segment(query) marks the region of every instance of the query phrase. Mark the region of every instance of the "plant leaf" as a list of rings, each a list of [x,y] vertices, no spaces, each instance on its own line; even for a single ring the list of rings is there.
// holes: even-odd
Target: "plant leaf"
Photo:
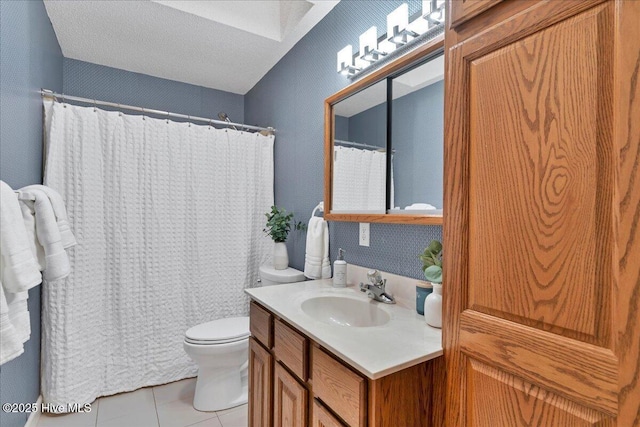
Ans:
[[[425,279],[431,282],[438,283],[442,283],[442,270],[441,266],[433,265],[428,267],[424,270],[424,273]]]

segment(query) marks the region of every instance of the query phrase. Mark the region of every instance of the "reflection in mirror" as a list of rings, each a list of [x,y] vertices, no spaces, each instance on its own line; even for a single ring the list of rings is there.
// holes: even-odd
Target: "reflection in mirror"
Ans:
[[[386,104],[387,90],[386,81],[383,80],[333,105],[334,119],[333,172],[331,213],[386,213],[386,119],[387,115]]]
[[[411,214],[418,213],[441,215],[443,199],[444,95],[444,57],[442,55],[413,68],[392,79],[391,131],[392,161],[391,179],[392,191],[394,195],[389,213]]]

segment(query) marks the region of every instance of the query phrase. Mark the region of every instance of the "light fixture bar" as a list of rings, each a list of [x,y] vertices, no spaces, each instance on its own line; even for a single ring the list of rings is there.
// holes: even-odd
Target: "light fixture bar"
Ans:
[[[392,58],[400,55],[420,43],[428,41],[444,32],[445,6],[445,0],[422,0],[422,10],[408,17],[408,4],[404,3],[387,15],[387,33],[379,37],[377,35],[377,28],[373,26],[359,36],[359,51],[354,54],[352,45],[348,45],[337,53],[337,72],[346,76],[351,79],[368,72],[382,62],[386,62]]]

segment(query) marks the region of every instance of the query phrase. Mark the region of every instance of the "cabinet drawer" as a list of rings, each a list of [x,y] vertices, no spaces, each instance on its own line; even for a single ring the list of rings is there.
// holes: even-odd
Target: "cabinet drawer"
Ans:
[[[273,338],[272,329],[273,317],[271,313],[264,309],[254,302],[251,302],[250,307],[250,329],[251,335],[266,347],[270,349],[273,345]]]
[[[301,381],[306,381],[308,376],[307,363],[308,342],[305,337],[281,321],[276,319],[274,323],[274,352],[276,359],[280,361],[296,375]]]
[[[311,380],[313,393],[317,397],[350,425],[353,427],[366,425],[366,380],[336,360],[332,356],[316,346],[312,346],[311,353],[312,357]]]
[[[330,412],[316,399],[314,399],[313,404],[312,427],[344,427],[344,424]]]

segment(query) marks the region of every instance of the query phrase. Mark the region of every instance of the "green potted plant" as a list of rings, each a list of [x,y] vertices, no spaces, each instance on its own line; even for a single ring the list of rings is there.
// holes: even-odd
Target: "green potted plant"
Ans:
[[[432,283],[438,284],[442,284],[442,244],[437,240],[432,240],[429,245],[420,256],[421,261],[424,263],[422,268],[425,278]]]
[[[300,230],[304,229],[304,224],[299,221],[297,222],[293,221],[294,214],[286,212],[285,208],[280,209],[274,205],[269,212],[266,213],[267,221],[266,225],[263,231],[275,241],[273,260],[274,268],[278,270],[283,270],[288,268],[288,255],[285,243],[291,229]]]
[[[424,311],[425,321],[432,327],[442,328],[442,243],[436,240],[432,240],[429,245],[420,256],[423,263],[423,270],[425,278],[432,283],[433,291],[431,294],[427,295],[424,301]]]

